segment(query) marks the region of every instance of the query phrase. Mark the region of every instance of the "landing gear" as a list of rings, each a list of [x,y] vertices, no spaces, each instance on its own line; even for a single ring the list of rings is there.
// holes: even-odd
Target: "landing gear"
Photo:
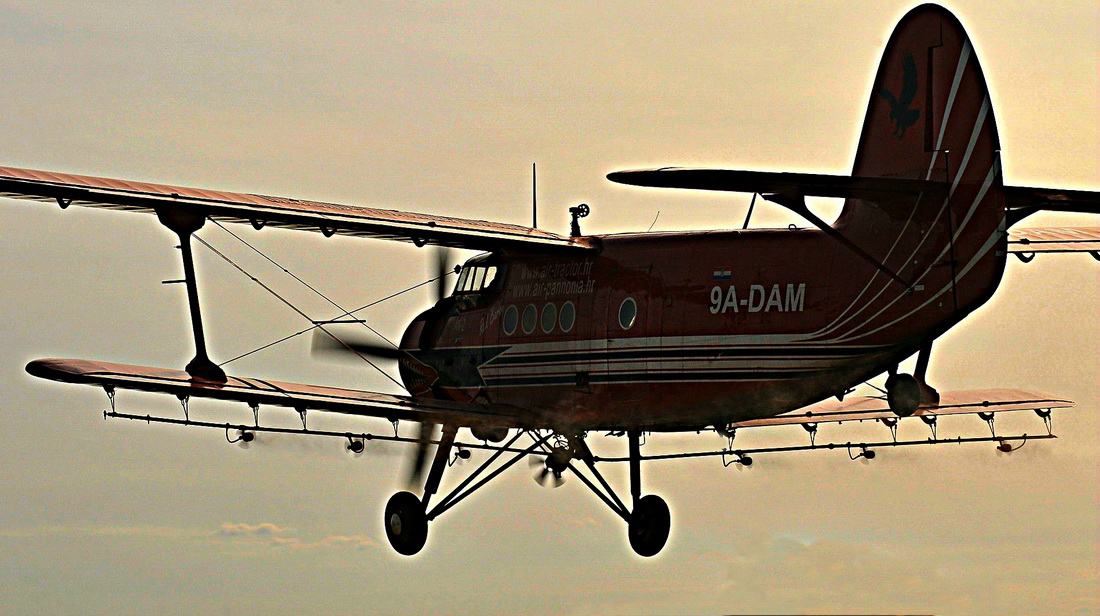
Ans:
[[[641,496],[640,458],[640,430],[628,430],[629,450],[630,480],[633,509],[626,517],[628,524],[628,536],[632,549],[640,556],[651,557],[657,554],[664,547],[670,531],[671,519],[669,508],[663,499],[656,495]]]
[[[597,459],[588,448],[583,434],[567,437],[557,434],[540,435],[536,432],[520,430],[447,495],[429,509],[429,503],[439,486],[441,476],[450,461],[450,451],[455,445],[456,426],[445,425],[420,498],[408,491],[394,494],[385,507],[384,523],[388,540],[395,551],[406,556],[414,555],[424,547],[430,522],[523,458],[532,455],[542,458],[543,474],[559,478],[568,469],[627,524],[627,536],[632,549],[641,557],[653,557],[663,549],[670,535],[671,519],[669,507],[660,496],[641,494],[640,453],[641,433],[639,429],[628,430],[629,457],[610,460],[629,461],[631,507],[627,507],[596,468]],[[489,470],[504,453],[512,454],[512,458],[475,482],[476,477]],[[534,443],[525,449],[514,447],[517,440],[526,433]],[[574,461],[582,461],[588,468],[591,479],[574,466]],[[431,440],[421,440],[420,445],[431,445]],[[422,450],[417,457],[426,456]]]
[[[445,425],[425,485],[423,498],[419,498],[410,492],[400,492],[393,495],[387,504],[384,516],[387,537],[391,545],[398,553],[408,556],[418,553],[426,543],[429,516],[427,512],[427,506],[430,499],[437,491],[444,468],[447,466],[457,430],[457,426]],[[430,424],[421,424],[416,457],[413,470],[412,481],[418,480],[422,467],[421,462],[426,456],[432,430]]]
[[[908,374],[896,374],[889,377],[886,382],[887,400],[890,410],[900,417],[909,417],[917,410],[921,401],[921,388],[916,378]]]
[[[631,546],[638,555],[645,557],[655,556],[664,547],[670,531],[671,519],[669,508],[663,499],[656,495],[647,495],[638,501],[630,515],[628,530],[628,535]]]
[[[450,453],[453,448],[457,426],[445,424],[424,487],[423,498],[407,491],[396,493],[388,501],[384,515],[384,524],[388,540],[395,551],[407,557],[418,553],[426,543],[429,522],[448,510],[517,462],[543,448],[549,436],[538,437],[532,434],[533,445],[523,449],[513,447],[522,435],[531,433],[520,430],[459,484],[454,490],[429,509],[429,503],[438,489],[443,472],[450,462]],[[495,464],[506,453],[513,454],[511,459],[499,465],[485,477],[474,483],[477,478]],[[432,443],[429,436],[419,441],[418,458],[427,455],[423,450]]]
[[[886,382],[887,399],[890,410],[900,417],[907,417],[913,415],[920,405],[937,405],[940,399],[938,391],[927,384],[926,378],[932,344],[930,342],[918,353],[915,375],[891,373]]]
[[[394,550],[403,555],[410,556],[419,552],[425,544],[427,535],[428,525],[425,509],[420,498],[409,492],[400,492],[395,494],[389,499],[385,511],[385,524],[387,537]]]

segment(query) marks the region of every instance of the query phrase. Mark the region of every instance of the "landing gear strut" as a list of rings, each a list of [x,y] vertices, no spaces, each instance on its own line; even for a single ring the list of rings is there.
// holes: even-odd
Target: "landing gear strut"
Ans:
[[[641,496],[640,461],[640,433],[637,429],[628,432],[630,456],[630,478],[633,509],[628,518],[628,536],[632,548],[639,556],[648,557],[656,555],[664,547],[670,531],[671,519],[669,508],[663,499],[656,495]]]
[[[534,454],[547,456],[544,463],[551,472],[559,473],[569,469],[628,525],[628,539],[633,550],[640,556],[651,557],[659,553],[666,544],[670,532],[671,518],[668,506],[660,496],[641,494],[640,451],[641,430],[628,430],[630,475],[631,508],[626,506],[595,467],[596,458],[587,447],[582,435],[569,437],[567,446],[547,444],[552,435],[540,436],[536,433],[520,430],[433,508],[428,509],[429,501],[437,491],[443,471],[447,467],[457,428],[445,425],[425,484],[422,498],[408,492],[395,493],[389,500],[385,509],[384,522],[387,538],[396,552],[407,556],[417,554],[426,543],[429,522],[468,496],[524,457]],[[475,483],[475,479],[505,453],[513,454],[512,458]],[[573,463],[576,459],[583,461],[599,485],[577,470]],[[513,448],[522,434],[529,434],[534,443],[525,449]]]
[[[393,495],[387,503],[383,520],[387,537],[394,550],[403,555],[410,556],[419,552],[426,543],[429,522],[467,497],[521,459],[535,452],[544,446],[549,437],[532,437],[535,443],[525,449],[512,448],[514,444],[526,431],[518,430],[513,437],[432,508],[428,508],[429,502],[438,489],[443,472],[450,462],[450,455],[458,428],[452,425],[445,425],[424,487],[423,497],[418,497],[410,492],[400,492]],[[505,453],[513,454],[512,458],[500,465],[479,481],[473,482]]]

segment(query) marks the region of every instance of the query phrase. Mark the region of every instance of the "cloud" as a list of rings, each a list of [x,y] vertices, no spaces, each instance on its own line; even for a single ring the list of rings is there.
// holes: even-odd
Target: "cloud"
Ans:
[[[280,527],[275,524],[268,522],[264,522],[257,525],[250,525],[246,523],[224,523],[215,534],[225,537],[254,537],[269,538],[290,531],[291,529]]]
[[[265,545],[272,548],[298,551],[319,550],[357,549],[359,550],[380,548],[380,544],[368,535],[330,535],[317,540],[308,540],[295,536],[292,528],[285,527],[269,522],[254,524],[242,523],[224,523],[214,534],[215,539],[241,545]]]

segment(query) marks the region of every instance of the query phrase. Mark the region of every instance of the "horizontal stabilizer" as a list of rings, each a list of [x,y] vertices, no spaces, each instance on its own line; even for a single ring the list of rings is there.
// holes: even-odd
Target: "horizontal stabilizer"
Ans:
[[[841,198],[856,198],[879,202],[900,199],[912,199],[924,193],[946,190],[945,183],[933,181],[799,173],[668,167],[659,169],[619,171],[608,174],[607,179],[618,183],[646,187],[742,192],[801,197],[809,196]]]
[[[571,238],[539,229],[509,224],[377,208],[354,206],[252,194],[191,188],[34,170],[0,167],[0,197],[45,202],[56,202],[64,208],[71,205],[155,213],[158,209],[181,208],[221,222],[249,223],[258,229],[265,226],[320,232],[328,236],[335,234],[489,251],[505,248],[548,251],[552,250],[587,251],[593,248],[585,238]]]
[[[1004,186],[1006,209],[1012,211],[1019,210],[1022,215],[1040,210],[1085,213],[1100,213],[1100,192],[1095,191],[1069,190],[1045,188]],[[1023,217],[1019,215],[1016,220]]]
[[[30,375],[54,381],[90,385],[110,388],[172,394],[178,397],[206,398],[242,402],[247,404],[268,405],[379,418],[472,426],[515,427],[515,417],[486,407],[358,390],[280,382],[254,378],[230,377],[224,383],[194,379],[187,371],[120,364],[88,360],[51,358],[31,361],[25,368]]]
[[[1015,389],[989,389],[951,392],[941,392],[939,404],[920,406],[912,417],[1006,412],[1012,411],[1065,409],[1075,407],[1077,403],[1040,392]],[[855,397],[842,401],[828,400],[785,415],[751,420],[730,424],[731,428],[761,427],[784,425],[799,425],[872,420],[899,419],[890,409],[885,399],[878,397]]]

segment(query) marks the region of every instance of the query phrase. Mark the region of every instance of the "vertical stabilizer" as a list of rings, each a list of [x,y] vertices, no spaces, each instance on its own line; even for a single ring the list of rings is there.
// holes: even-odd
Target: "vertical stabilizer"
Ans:
[[[925,303],[920,296],[935,298],[933,306],[952,313],[959,318],[989,298],[999,281],[1005,261],[1004,202],[997,129],[985,79],[971,41],[957,18],[942,7],[929,4],[914,8],[898,23],[886,47],[871,92],[853,171],[854,176],[929,180],[941,183],[942,190],[921,195],[918,199],[883,203],[848,198],[837,224],[845,234],[908,281],[923,288],[908,303]]]

